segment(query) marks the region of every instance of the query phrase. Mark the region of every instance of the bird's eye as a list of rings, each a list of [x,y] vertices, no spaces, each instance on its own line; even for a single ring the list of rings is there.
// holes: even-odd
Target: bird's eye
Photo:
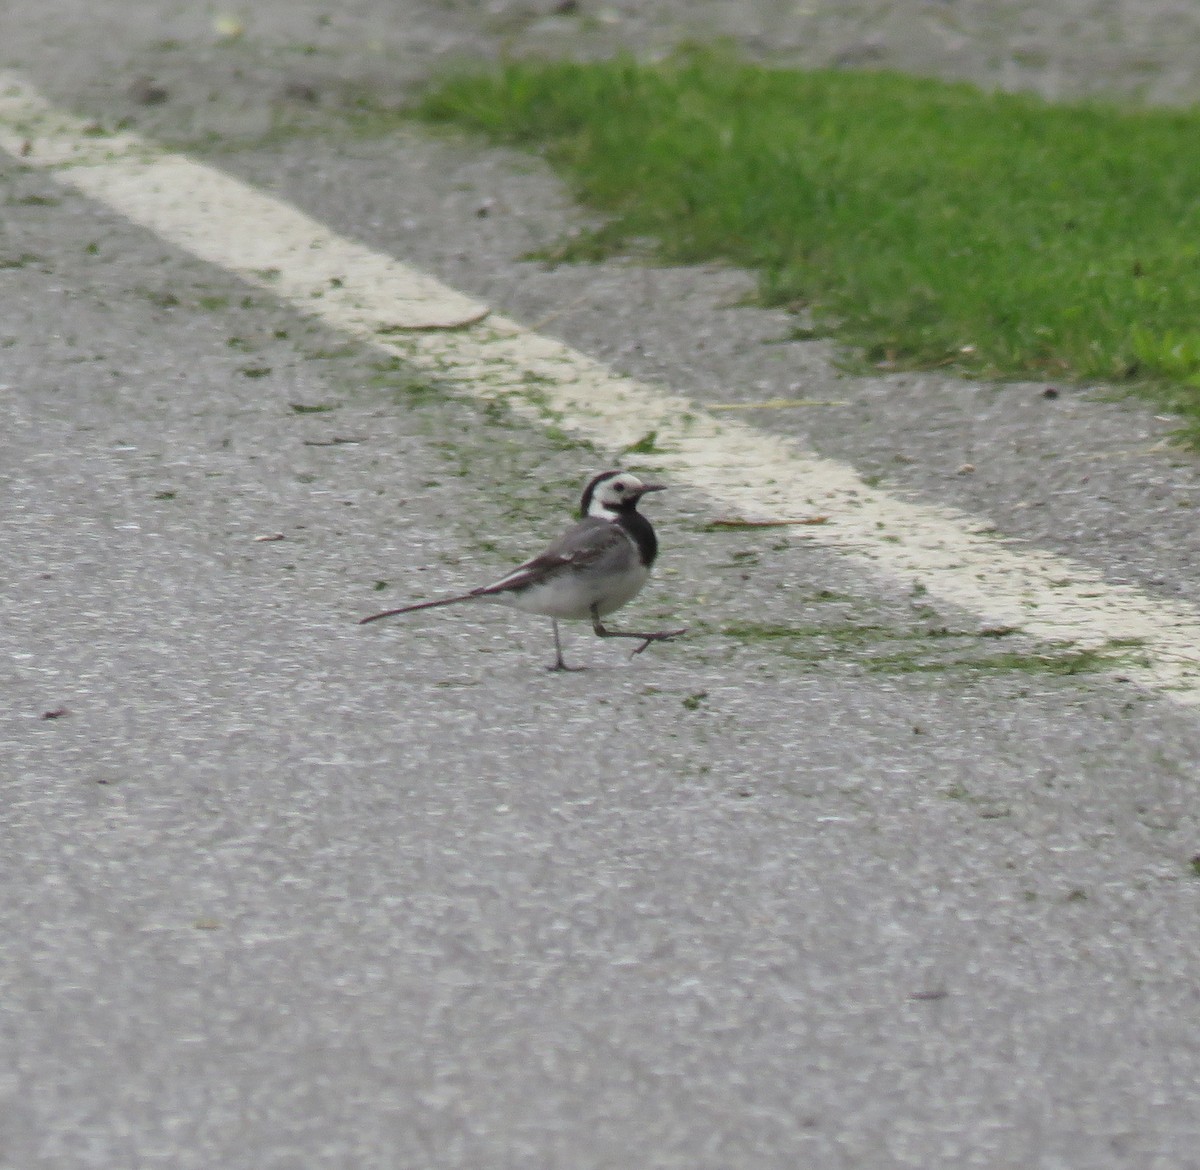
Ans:
[[[626,485],[622,482],[618,481],[613,484],[613,490],[619,493],[623,493],[626,489]]]

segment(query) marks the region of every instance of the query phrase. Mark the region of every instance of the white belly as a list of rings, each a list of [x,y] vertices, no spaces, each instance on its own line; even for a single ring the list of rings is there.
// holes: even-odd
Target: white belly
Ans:
[[[591,620],[594,605],[602,617],[624,606],[640,592],[649,577],[649,568],[637,565],[619,574],[590,576],[566,572],[516,593],[495,595],[495,598],[523,611],[566,620]]]

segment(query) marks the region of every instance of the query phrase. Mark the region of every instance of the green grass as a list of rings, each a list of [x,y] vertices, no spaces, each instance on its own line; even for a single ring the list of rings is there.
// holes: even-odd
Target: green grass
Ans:
[[[1185,416],[1194,441],[1200,441],[1200,111],[1050,104],[1030,96],[988,94],[972,87],[887,73],[767,69],[718,52],[691,51],[654,65],[619,59],[595,63],[513,62],[492,73],[445,78],[415,105],[418,118],[468,127],[496,141],[536,148],[567,178],[581,201],[606,215],[603,226],[564,245],[563,258],[591,258],[636,246],[669,263],[726,260],[758,271],[763,302],[810,308],[817,332],[835,335],[864,361],[892,368],[946,366],[974,375],[1106,382],[1139,386]]]
[[[1026,650],[997,650],[991,631],[955,631],[943,627],[903,630],[879,624],[848,622],[840,624],[792,626],[746,622],[719,626],[719,634],[746,644],[767,645],[810,668],[833,661],[854,662],[871,673],[892,674],[963,672],[982,674],[1018,673],[1048,676],[1076,676],[1114,669],[1137,659],[1131,652],[1139,645],[1127,640],[1113,640],[1101,648],[1081,649],[1068,644],[1042,645]]]

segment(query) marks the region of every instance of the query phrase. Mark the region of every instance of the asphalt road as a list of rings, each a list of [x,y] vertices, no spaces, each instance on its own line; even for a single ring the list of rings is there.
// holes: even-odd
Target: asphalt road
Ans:
[[[871,577],[793,533],[710,530],[721,504],[687,483],[648,504],[665,547],[658,576],[629,616],[694,625],[688,640],[637,656],[573,631],[567,653],[589,671],[554,677],[547,623],[490,609],[438,613],[381,628],[353,624],[377,607],[486,581],[558,532],[584,477],[613,458],[418,385],[374,354],[13,161],[0,156],[0,580],[0,940],[0,1168],[394,1168],[1058,1168],[1186,1170],[1200,1165],[1196,711],[1097,671],[1063,676],[1034,669],[1036,645],[980,643],[977,615],[930,607],[918,589]],[[575,222],[564,197],[534,164],[460,142],[349,137],[343,105],[364,89],[396,94],[446,56],[570,38],[562,18],[526,20],[518,6],[260,5],[232,43],[214,34],[212,13],[167,4],[62,4],[5,15],[0,61],[83,115],[132,122],[626,371],[719,405],[788,393],[846,403],[761,420],[915,497],[955,504],[1022,539],[1165,599],[1197,602],[1196,461],[1161,443],[1171,425],[1138,406],[1067,388],[966,386],[933,377],[843,378],[814,344],[777,344],[789,321],[737,305],[746,280],[734,272],[645,270],[626,264],[544,271],[519,256]],[[1107,44],[1113,61],[1153,60],[1166,97],[1191,94],[1186,16],[1155,41],[1171,12],[1146,4],[1108,8],[1037,74],[1068,79],[1081,46]],[[831,60],[876,37],[870,60],[916,66],[901,35],[929,6],[815,12]],[[962,62],[995,57],[997,81],[1038,70],[967,4],[956,15]],[[590,13],[579,38],[667,37],[688,10],[667,4],[647,18],[617,5]],[[1068,22],[994,6],[1023,35]],[[807,635],[783,640],[748,633],[783,624]]]

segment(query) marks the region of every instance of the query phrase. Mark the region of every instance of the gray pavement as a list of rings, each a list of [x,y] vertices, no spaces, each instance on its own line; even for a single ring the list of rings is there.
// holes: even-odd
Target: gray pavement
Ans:
[[[1,164],[0,782],[3,786],[0,927],[0,1168],[544,1167],[549,1168],[1190,1168],[1200,1161],[1196,716],[1105,675],[1034,672],[1026,645],[982,645],[972,615],[932,610],[910,589],[868,579],[796,536],[707,529],[718,506],[682,484],[651,507],[665,547],[659,575],[635,613],[694,624],[689,640],[638,656],[572,631],[568,651],[588,672],[551,677],[546,623],[487,608],[360,630],[353,619],[386,603],[476,584],[554,535],[582,478],[611,458],[459,403],[14,163]],[[1194,459],[1157,446],[1170,425],[1132,403],[921,378],[839,378],[819,345],[773,345],[788,322],[735,304],[746,280],[733,272],[646,270],[619,264],[545,272],[518,257],[573,222],[563,196],[534,165],[453,141],[347,139],[339,95],[416,79],[440,56],[561,34],[561,19],[518,21],[518,6],[353,6],[261,5],[237,45],[215,44],[208,12],[163,4],[69,5],[17,16],[0,56],[62,102],[190,144],[355,237],[415,262],[523,319],[630,371],[714,402],[773,395],[790,384],[853,405],[771,423],[907,492],[987,514],[1003,531],[1090,563],[1111,579],[1195,601]],[[723,9],[664,5],[645,17],[616,5],[584,14],[597,45]],[[1153,29],[1167,6],[1111,6],[1107,29]],[[959,6],[965,57],[985,55],[984,5]],[[161,80],[169,100],[141,106],[127,88],[142,75]],[[811,631],[785,641],[738,635],[750,622]],[[908,27],[894,4],[873,25],[860,9],[862,28]],[[1129,35],[1112,41],[1114,58],[1149,49]],[[319,100],[280,97],[305,78]]]

